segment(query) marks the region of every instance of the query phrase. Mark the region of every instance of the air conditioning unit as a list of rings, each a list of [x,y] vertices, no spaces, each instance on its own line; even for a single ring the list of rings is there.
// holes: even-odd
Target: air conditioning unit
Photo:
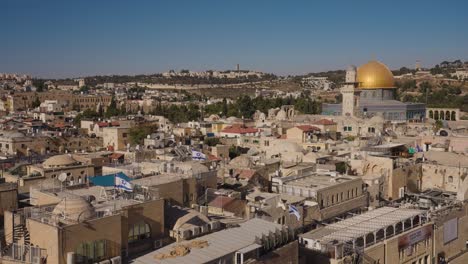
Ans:
[[[111,264],[120,264],[122,263],[121,256],[116,256],[118,257],[111,258],[110,261]]]
[[[154,243],[153,248],[156,249],[161,248],[163,245],[162,240],[155,240]]]
[[[193,209],[197,211],[199,211],[199,207],[201,207],[197,204],[192,204],[192,209]]]
[[[100,262],[98,263],[100,264],[111,264],[111,260],[105,260]]]

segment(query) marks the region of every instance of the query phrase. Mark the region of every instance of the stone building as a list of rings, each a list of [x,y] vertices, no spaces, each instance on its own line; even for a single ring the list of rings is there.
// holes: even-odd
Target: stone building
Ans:
[[[323,104],[322,109],[323,114],[330,115],[341,115],[350,117],[354,116],[361,117],[370,117],[379,114],[383,116],[385,120],[401,122],[408,120],[421,120],[425,117],[426,113],[425,105],[420,103],[405,103],[395,100],[395,93],[396,89],[392,72],[383,63],[373,60],[357,68],[352,66],[347,69],[346,77],[346,81],[341,91],[343,98],[342,104]]]
[[[40,201],[47,201],[47,204],[40,207],[31,207],[5,213],[5,231],[13,236],[6,237],[6,247],[3,248],[2,263],[21,261],[31,263],[39,263],[45,260],[49,263],[57,264],[72,263],[93,263],[101,261],[119,261],[135,254],[162,246],[166,238],[164,227],[164,200],[147,200],[143,201],[115,196],[115,199],[107,199],[100,195],[101,190],[98,186],[87,189],[79,189],[72,191],[59,192],[55,189],[49,190],[39,190],[34,197]]]

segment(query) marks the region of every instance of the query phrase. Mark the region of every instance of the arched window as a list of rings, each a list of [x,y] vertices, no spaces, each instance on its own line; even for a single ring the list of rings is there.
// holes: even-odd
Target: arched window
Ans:
[[[77,263],[91,263],[98,262],[107,258],[107,253],[106,240],[98,240],[96,241],[80,243],[76,249],[77,259]]]
[[[453,111],[451,113],[451,119],[452,121],[456,121],[456,113],[457,112]]]
[[[429,118],[433,119],[434,118],[434,114],[432,110],[430,110],[429,113]]]
[[[143,240],[151,237],[151,233],[149,225],[144,222],[140,222],[130,227],[129,232],[128,238],[128,242],[134,242],[139,240]]]
[[[453,176],[449,176],[448,178],[448,182],[451,183],[453,183]]]

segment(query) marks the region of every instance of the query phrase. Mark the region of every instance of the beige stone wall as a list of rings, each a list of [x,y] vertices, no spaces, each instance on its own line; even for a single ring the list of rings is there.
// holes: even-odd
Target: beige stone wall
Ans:
[[[26,225],[27,228],[30,234],[30,238],[31,244],[36,245],[40,247],[45,249],[47,253],[47,263],[56,264],[62,263],[66,263],[66,259],[61,259],[61,242],[59,233],[59,229],[53,226],[46,224],[30,219],[28,219]]]
[[[421,175],[421,164],[414,164],[416,165],[407,166],[394,169],[392,174],[389,179],[387,199],[399,199],[399,189],[406,187],[408,191],[415,192],[419,192],[418,181],[420,181]]]
[[[163,199],[167,200],[170,203],[174,205],[178,205],[182,206],[184,204],[183,181],[181,180],[175,180],[177,181],[170,182],[156,186],[154,186],[150,188],[150,192],[157,197]]]
[[[295,127],[288,129],[286,132],[287,139],[294,142],[300,143],[304,142],[305,138],[304,137],[304,131],[296,127]]]
[[[164,199],[155,200],[132,206],[125,208],[122,214],[122,227],[121,231],[122,243],[122,247],[127,248],[130,255],[145,250],[151,249],[155,240],[163,238],[165,234],[164,223]],[[142,221],[150,226],[151,234],[151,240],[144,243],[129,244],[128,241],[129,228],[136,224],[141,223]]]
[[[52,168],[45,168],[38,166],[31,165],[26,167],[28,176],[34,172],[38,172],[47,179],[56,178],[62,173],[66,173],[68,176],[67,180],[69,181],[73,180],[75,184],[78,183],[80,176],[84,183],[84,176],[95,176],[94,169],[94,165],[83,165],[66,167]]]
[[[56,204],[60,202],[61,198],[50,193],[43,192],[33,187],[30,189],[31,205],[38,206],[48,205],[52,204]]]
[[[0,217],[4,215],[4,211],[8,210],[9,211],[17,209],[18,205],[18,202],[17,197],[18,193],[17,188],[10,185],[10,184],[6,184],[4,185],[0,185]]]
[[[333,185],[325,189],[319,190],[317,193],[317,201],[322,209],[334,205],[338,204],[345,201],[350,200],[363,195],[362,187],[363,183],[361,179],[353,179],[353,180],[342,182],[344,183]]]
[[[116,150],[126,150],[127,143],[130,143],[128,135],[130,129],[128,128],[114,127],[110,127],[108,128],[104,128],[103,131],[103,147],[113,146],[115,151]]]
[[[122,238],[121,233],[117,231],[122,229],[122,221],[120,215],[111,216],[92,220],[74,225],[67,226],[62,229],[60,233],[60,242],[61,248],[59,252],[59,257],[60,263],[66,263],[67,252],[76,252],[79,244],[100,240],[106,240],[107,246],[107,256],[109,257],[120,256],[120,251],[122,243]]]
[[[447,258],[453,258],[449,263],[468,263],[468,253],[466,250],[466,241],[468,241],[468,206],[466,203],[460,211],[452,210],[449,214],[437,221],[436,227],[434,231],[434,240],[435,250],[434,255],[436,256],[442,252]],[[444,243],[444,232],[443,223],[454,218],[458,218],[458,238],[445,244]],[[458,257],[454,257],[459,254],[465,252]]]
[[[466,176],[463,168],[447,166],[440,165],[426,164],[422,164],[422,190],[430,188],[436,188],[447,191],[453,192],[457,192],[462,184],[463,180]]]

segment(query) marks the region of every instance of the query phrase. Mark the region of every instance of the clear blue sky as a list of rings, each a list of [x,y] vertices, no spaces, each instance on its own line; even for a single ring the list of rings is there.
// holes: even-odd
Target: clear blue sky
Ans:
[[[0,29],[0,72],[19,72],[45,77],[74,77],[101,74],[130,74],[162,72],[171,69],[180,70],[233,69],[238,62],[245,69],[251,69],[282,74],[298,74],[316,71],[345,68],[349,64],[362,64],[374,56],[394,69],[404,65],[412,67],[419,58],[424,66],[430,66],[441,61],[457,59],[468,60],[468,1],[417,1],[413,0],[397,1],[360,0],[356,1],[290,1],[256,0],[234,1],[214,0],[160,1],[76,0],[72,1],[26,0],[5,0],[1,2]]]

